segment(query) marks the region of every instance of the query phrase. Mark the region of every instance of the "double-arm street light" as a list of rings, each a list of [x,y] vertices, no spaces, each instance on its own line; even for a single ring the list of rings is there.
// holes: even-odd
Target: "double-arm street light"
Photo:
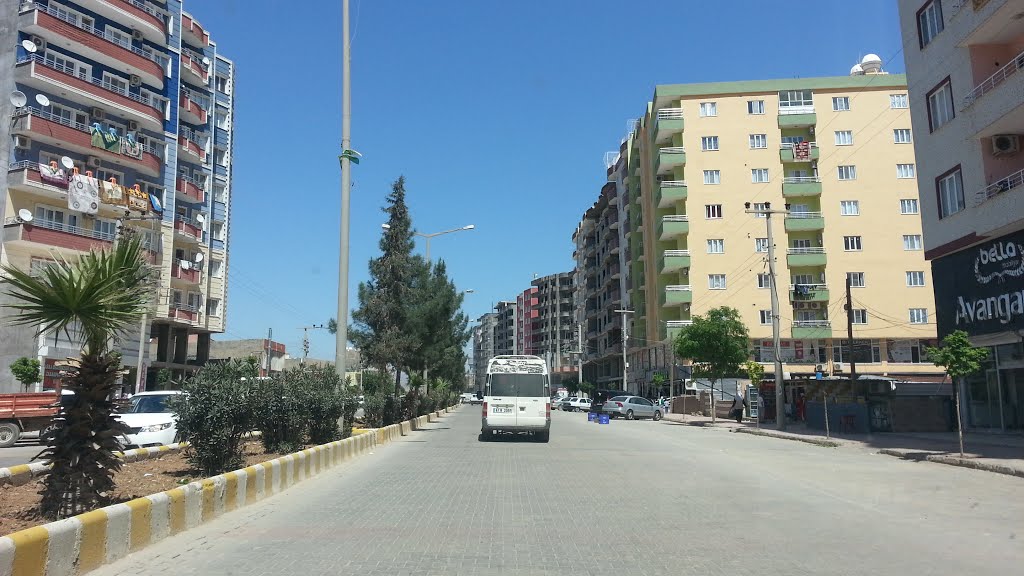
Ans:
[[[425,255],[427,260],[430,261],[430,240],[434,237],[455,232],[471,230],[475,229],[475,225],[471,224],[462,227],[438,232],[432,233],[423,233],[415,231],[412,233],[416,236],[419,236],[425,238]],[[390,229],[390,224],[384,223],[380,226],[385,230]]]

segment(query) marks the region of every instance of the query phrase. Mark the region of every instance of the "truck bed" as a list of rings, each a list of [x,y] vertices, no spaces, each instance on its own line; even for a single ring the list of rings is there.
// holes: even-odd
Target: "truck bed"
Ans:
[[[18,420],[36,418],[52,418],[57,412],[57,394],[52,392],[45,392],[41,393],[28,393],[0,394],[0,420]]]

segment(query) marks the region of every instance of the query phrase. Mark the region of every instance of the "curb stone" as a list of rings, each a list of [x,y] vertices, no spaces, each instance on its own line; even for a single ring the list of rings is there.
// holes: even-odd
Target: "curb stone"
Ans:
[[[732,431],[736,433],[741,433],[774,438],[802,442],[820,446],[833,448],[841,446],[842,442],[809,437],[803,437],[792,435],[786,435],[770,432],[765,430],[748,428],[736,428]]]
[[[912,450],[892,449],[881,449],[878,453],[904,459],[910,459],[963,467],[977,470],[1013,476],[1024,478],[1024,470],[1002,465],[983,462],[973,459],[937,454],[929,454],[915,455]]]

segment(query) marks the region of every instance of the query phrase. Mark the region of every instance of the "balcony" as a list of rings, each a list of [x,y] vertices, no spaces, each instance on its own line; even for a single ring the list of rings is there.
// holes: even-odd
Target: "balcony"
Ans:
[[[189,14],[182,13],[182,36],[184,40],[193,45],[203,48],[209,46],[209,35],[200,24],[196,21]]]
[[[200,143],[200,138],[199,134],[192,130],[182,126],[179,133],[179,144],[184,152],[192,156],[196,161],[205,162],[207,156],[205,148],[205,144]]]
[[[807,147],[803,147],[789,143],[783,143],[780,149],[780,160],[784,163],[791,163],[795,162],[802,163],[814,161],[818,160],[821,155],[816,142],[809,142]]]
[[[669,216],[664,216],[658,224],[656,233],[659,239],[663,241],[672,239],[687,234],[689,230],[688,216],[684,215],[671,215]]]
[[[975,197],[976,204],[980,204],[994,197],[1008,192],[1012,190],[1019,189],[1024,185],[1024,170],[1021,170],[1001,179],[976,192]]]
[[[122,145],[117,152],[104,148],[94,147],[90,127],[63,117],[31,107],[21,109],[12,121],[11,133],[24,135],[57,148],[87,156],[96,156],[117,165],[134,170],[149,176],[158,177],[161,171],[162,164],[158,150],[148,145],[137,145],[138,158],[119,151],[131,152]]]
[[[660,303],[661,307],[673,307],[691,303],[693,299],[691,288],[689,285],[668,285],[660,296]]]
[[[200,242],[203,238],[202,224],[198,222],[185,218],[184,216],[179,215],[176,217],[174,227],[176,235],[191,243],[195,243]]]
[[[188,89],[182,89],[179,100],[179,113],[182,120],[190,124],[197,125],[206,125],[208,122],[208,103],[205,107],[206,99]]]
[[[793,339],[804,339],[808,340],[821,339],[828,339],[832,337],[832,330],[829,320],[819,319],[817,320],[794,320],[791,329]]]
[[[821,212],[789,212],[784,221],[785,232],[819,231],[824,229],[824,219]]]
[[[197,307],[177,302],[172,302],[169,307],[168,314],[168,318],[174,320],[178,320],[190,323],[195,323],[199,321],[199,316],[200,314]]]
[[[824,247],[796,247],[787,249],[787,265],[790,267],[815,267],[826,266],[827,260]]]
[[[209,58],[191,51],[183,50],[181,56],[181,60],[182,78],[190,81],[195,84],[206,86],[209,84]]]
[[[146,40],[159,44],[166,42],[166,26],[163,19],[155,9],[139,0],[97,0],[92,7],[93,10],[109,19],[120,23],[140,31]]]
[[[1022,109],[1020,95],[1024,90],[1024,74],[1019,73],[1024,67],[1024,52],[1021,52],[995,73],[976,86],[964,99],[960,111],[967,124],[967,133],[978,138],[983,138],[1001,134],[1018,134],[1024,124],[1024,109]]]
[[[795,303],[798,302],[825,302],[829,301],[829,291],[826,284],[799,284],[790,286],[790,301]]]
[[[683,132],[684,128],[683,108],[666,108],[657,111],[655,122],[655,128],[653,132],[654,139],[656,143],[661,143],[670,139],[674,135]]]
[[[655,172],[658,174],[669,174],[674,168],[681,167],[686,163],[685,147],[665,147],[659,149],[656,161]]]
[[[666,320],[667,337],[671,340],[674,341],[682,329],[693,324],[692,320]]]
[[[187,202],[197,203],[201,204],[205,202],[205,187],[203,183],[190,177],[179,174],[176,181],[176,192]]]
[[[55,8],[34,3],[24,3],[24,8],[19,17],[19,28],[28,34],[35,34],[55,42],[59,40],[62,46],[70,46],[84,58],[94,60],[114,69],[139,76],[144,83],[163,88],[165,72],[164,67],[165,58],[158,54],[145,51],[133,45],[130,39],[75,22],[74,18]]]
[[[677,272],[685,268],[689,268],[691,264],[691,259],[689,250],[665,250],[659,261],[659,272],[662,274]]]
[[[146,128],[155,131],[163,131],[163,119],[162,102],[132,93],[113,84],[79,72],[74,68],[64,66],[52,60],[48,61],[39,54],[29,54],[19,58],[15,73],[15,81],[45,93],[56,94],[65,94],[80,102],[103,109],[109,114],[136,121]]]
[[[114,235],[75,226],[70,226],[60,222],[36,219],[30,223],[26,222],[19,223],[13,220],[5,223],[4,228],[3,241],[5,246],[28,248],[35,246],[55,247],[80,252],[86,252],[94,248],[105,248],[110,246],[114,239]]]
[[[172,264],[171,273],[172,280],[179,280],[188,284],[199,284],[201,280],[201,271],[195,268],[191,262],[175,259]]]
[[[660,181],[658,190],[655,195],[655,202],[659,208],[669,208],[673,206],[677,203],[686,199],[688,194],[688,189],[685,181],[677,180],[672,180],[668,181]]]
[[[814,176],[806,177],[784,177],[783,182],[782,190],[784,198],[796,198],[820,196],[822,192],[822,186],[820,177]]]
[[[803,128],[813,126],[817,123],[815,109],[813,105],[798,105],[794,106],[780,106],[778,114],[778,125],[780,129]]]

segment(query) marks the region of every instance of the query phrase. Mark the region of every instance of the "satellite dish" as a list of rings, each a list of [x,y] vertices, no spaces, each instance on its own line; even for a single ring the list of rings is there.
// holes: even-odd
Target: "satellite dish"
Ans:
[[[71,158],[67,156],[63,156],[60,161],[61,165],[65,168],[70,170],[74,168],[74,163]]]
[[[35,98],[36,101],[40,106],[45,107],[49,106],[50,104],[48,97],[42,94],[38,94]]]
[[[184,270],[188,270],[192,267],[190,262],[186,260],[182,260],[180,263],[180,268]]]
[[[205,216],[202,214],[197,214],[195,218],[196,221],[201,224],[205,222]]]
[[[212,62],[211,61],[209,57],[204,57],[202,58],[202,62],[206,67],[210,66]]]
[[[28,53],[34,53],[37,51],[37,47],[35,43],[28,39],[21,41],[21,45]]]
[[[197,253],[194,258],[195,263],[197,264],[201,263],[204,259],[204,254],[202,253]]]
[[[31,222],[33,219],[33,215],[31,211],[27,209],[21,209],[18,213],[19,219],[23,222]]]
[[[27,96],[23,92],[15,90],[17,91],[12,92],[10,96],[10,101],[16,108],[20,108],[24,106],[27,102]]]

